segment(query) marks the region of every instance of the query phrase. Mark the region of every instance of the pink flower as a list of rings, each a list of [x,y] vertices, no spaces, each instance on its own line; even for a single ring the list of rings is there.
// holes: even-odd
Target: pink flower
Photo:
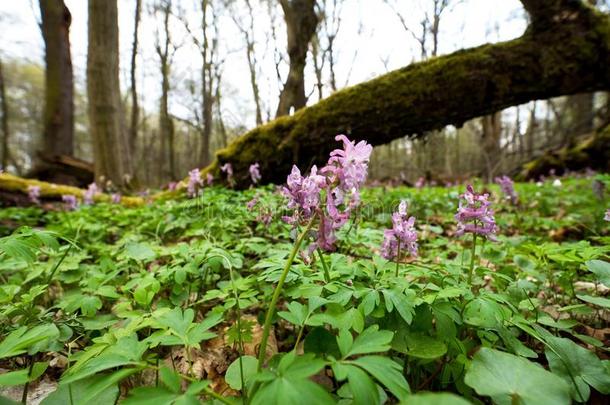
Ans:
[[[224,173],[226,174],[229,185],[232,185],[233,183],[233,169],[231,163],[226,163],[220,167],[220,170]]]
[[[189,197],[196,197],[198,188],[203,185],[203,181],[200,176],[200,172],[198,168],[189,171],[189,180],[187,186],[187,193]]]
[[[507,176],[503,176],[501,177],[496,177],[495,182],[499,185],[506,198],[510,200],[513,205],[517,204],[518,200],[518,195],[514,188],[514,182]]]
[[[206,181],[208,186],[211,186],[214,180],[214,176],[210,173],[208,172],[206,177]]]
[[[76,196],[72,195],[62,195],[62,200],[65,204],[66,209],[69,210],[73,210],[77,209],[78,205],[78,202]]]
[[[255,197],[248,202],[246,206],[248,210],[248,211],[252,211],[252,210],[256,205],[258,203],[258,199],[259,198]]]
[[[424,187],[425,183],[425,178],[423,177],[419,177],[414,186],[415,188],[419,189],[423,187]]]
[[[250,165],[249,169],[249,173],[253,184],[257,184],[260,181],[261,177],[259,165],[258,161],[257,163]]]
[[[95,204],[94,203],[94,198],[99,192],[99,190],[95,182],[94,182],[89,185],[87,190],[84,192],[83,197],[83,203],[87,205]]]
[[[366,141],[361,141],[357,144],[351,141],[344,135],[337,135],[334,140],[343,142],[344,149],[336,149],[330,153],[330,158],[325,169],[330,171],[338,178],[341,185],[344,190],[350,190],[362,186],[367,177],[369,160],[372,152],[372,146],[366,143]]]
[[[310,252],[318,247],[325,250],[333,250],[336,239],[334,232],[346,223],[351,213],[360,203],[359,189],[364,184],[368,171],[368,164],[371,152],[372,146],[363,141],[356,144],[348,139],[345,135],[339,135],[335,139],[343,142],[343,149],[338,149],[331,152],[327,165],[318,171],[317,167],[313,166],[308,177],[303,177],[298,167],[294,166],[288,178],[286,187],[282,187],[282,194],[288,198],[288,208],[293,210],[293,215],[283,217],[284,221],[294,225],[302,223],[317,214],[318,228],[313,228],[317,241],[309,247]]]
[[[460,236],[466,233],[478,234],[486,237],[491,240],[496,240],[495,235],[497,228],[495,221],[493,212],[490,208],[491,203],[488,200],[490,194],[481,194],[475,193],[472,186],[468,184],[467,190],[461,197],[459,204],[458,210],[455,218],[458,222],[458,228],[455,236]]]
[[[177,187],[178,183],[176,182],[169,182],[167,186],[167,189],[170,191],[175,191]]]
[[[111,195],[111,202],[115,204],[120,204],[122,196],[118,193],[114,193],[112,194]]]
[[[408,253],[413,256],[417,256],[417,233],[414,227],[415,220],[414,216],[408,217],[407,212],[407,205],[405,201],[401,201],[399,205],[398,211],[393,213],[392,218],[392,228],[384,230],[384,240],[382,246],[382,256],[389,260],[400,260],[399,253]]]
[[[28,197],[31,202],[35,204],[40,204],[40,198],[39,200],[41,190],[40,186],[34,185],[29,185],[27,189],[28,193]]]

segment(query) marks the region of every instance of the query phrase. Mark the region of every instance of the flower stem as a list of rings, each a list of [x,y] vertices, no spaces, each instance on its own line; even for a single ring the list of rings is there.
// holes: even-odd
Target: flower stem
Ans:
[[[474,265],[476,253],[476,244],[477,236],[476,232],[473,232],[473,239],[472,248],[471,259],[468,278],[468,283],[471,287],[472,290],[472,280],[474,269]]]
[[[397,238],[398,243],[397,250],[396,262],[395,273],[395,277],[398,277],[399,273],[399,269],[400,253],[401,253],[400,250],[401,243],[400,238]]]
[[[304,239],[313,224],[315,217],[313,217],[299,236],[295,243],[284,268],[274,292],[266,314],[262,337],[259,350],[257,370],[259,373],[262,369],[262,366],[264,362],[267,344],[270,333],[272,320],[276,307],[278,299],[289,270]]]
[[[316,249],[323,267],[324,273],[325,282],[328,283],[329,283],[331,279],[330,280],[329,270],[326,262],[323,255],[322,251],[318,248]]]

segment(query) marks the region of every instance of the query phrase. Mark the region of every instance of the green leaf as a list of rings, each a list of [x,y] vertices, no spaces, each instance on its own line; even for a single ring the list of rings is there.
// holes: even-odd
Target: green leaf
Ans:
[[[412,395],[405,400],[400,403],[402,405],[470,405],[470,402],[454,394],[450,393],[442,393],[424,393]]]
[[[598,281],[607,286],[610,287],[610,263],[604,261],[598,260],[591,260],[584,263],[588,270],[595,274]]]
[[[252,400],[253,405],[274,403],[287,404],[311,405],[312,403],[319,404],[330,404],[334,403],[331,396],[321,387],[310,380],[309,377],[317,373],[323,368],[326,363],[318,359],[315,359],[313,355],[305,355],[299,356],[293,351],[282,356],[277,369],[277,374],[275,377],[265,378],[266,383],[258,390]]]
[[[338,338],[339,347],[340,347],[344,358],[359,354],[365,354],[381,352],[385,352],[390,349],[393,336],[393,332],[383,330],[379,332],[379,325],[372,325],[357,336],[353,343],[347,351],[345,349],[346,345],[340,343]]]
[[[464,382],[475,390],[479,395],[490,396],[496,404],[507,405],[518,403],[525,405],[552,404],[570,404],[569,386],[559,377],[545,370],[536,364],[517,356],[484,347],[479,350],[474,357],[471,365],[465,376]]]
[[[91,404],[102,405],[113,405],[118,397],[119,391],[117,383],[132,374],[138,371],[137,369],[127,369],[108,374],[102,374],[83,379],[67,384],[60,384],[57,389],[42,401],[41,405]]]
[[[387,357],[377,356],[371,355],[373,356],[364,356],[353,361],[353,363],[359,366],[374,377],[392,393],[397,399],[402,400],[410,394],[410,389],[408,383],[403,375],[403,370],[401,366]]]
[[[433,337],[417,333],[410,333],[405,338],[407,346],[407,354],[410,356],[423,359],[435,359],[443,356],[447,351],[447,347],[445,343]]]
[[[45,324],[43,325],[39,325],[29,329],[25,326],[19,328],[10,333],[0,344],[0,359],[8,357],[11,357],[25,353],[31,348],[37,344],[39,348],[41,344],[45,345],[49,341],[53,341],[59,337],[59,329],[53,324]]]
[[[408,325],[412,322],[414,311],[414,305],[413,300],[415,297],[415,293],[411,290],[406,290],[404,293],[396,289],[390,290],[382,290],[385,301],[386,307],[389,313],[395,308]],[[406,295],[408,292],[409,296]]]
[[[578,298],[584,301],[604,308],[610,308],[610,299],[609,299],[602,297],[593,296],[585,295],[577,295],[577,299]]]
[[[126,256],[132,259],[139,261],[148,261],[152,260],[156,258],[156,254],[147,244],[134,242],[130,242],[125,245],[125,252]]]
[[[147,347],[146,343],[137,341],[136,335],[130,335],[119,339],[114,345],[103,348],[92,346],[86,350],[92,351],[92,356],[85,356],[80,358],[75,365],[65,372],[61,379],[61,384],[67,384],[74,381],[77,381],[108,369],[130,365],[141,366],[140,361]]]
[[[545,354],[552,372],[563,378],[567,383],[571,385],[571,393],[574,400],[580,402],[584,402],[588,401],[590,394],[589,384],[602,394],[610,394],[610,375],[599,358],[592,352],[582,347],[568,339],[548,336],[544,339],[549,347],[546,349]]]
[[[236,359],[228,368],[225,375],[225,381],[232,389],[237,390],[242,390],[242,385],[240,367],[243,367],[243,372],[244,382],[248,384],[249,379],[256,374],[257,368],[257,359],[252,356],[242,356],[241,358],[242,362],[240,366],[240,358]]]
[[[173,392],[176,393],[181,393],[181,378],[176,372],[164,366],[159,369],[159,377],[163,384]]]
[[[173,405],[175,400],[177,399],[177,394],[163,387],[139,387],[130,391],[128,397],[120,403],[123,405],[148,405],[152,404],[159,405]]]
[[[356,366],[345,365],[350,391],[352,392],[354,405],[378,405],[380,401],[376,386],[372,379],[362,370]]]
[[[340,358],[341,354],[334,335],[329,332],[325,327],[316,327],[309,332],[304,341],[304,351],[307,353],[315,353],[322,357],[331,356],[335,358]],[[349,333],[346,330],[345,333]],[[349,344],[351,345],[351,340]]]
[[[34,381],[40,377],[46,370],[48,366],[49,362],[37,362],[33,365],[31,375],[29,367],[25,369],[5,373],[0,375],[0,386],[9,386],[22,385],[28,382]]]

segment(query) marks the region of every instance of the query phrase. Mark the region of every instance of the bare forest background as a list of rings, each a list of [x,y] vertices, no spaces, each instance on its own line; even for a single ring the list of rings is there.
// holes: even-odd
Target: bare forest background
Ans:
[[[59,164],[104,173],[116,183],[137,181],[138,187],[159,187],[184,177],[189,169],[208,165],[216,152],[250,129],[314,103],[347,86],[378,75],[408,63],[429,60],[462,48],[468,24],[486,27],[483,34],[467,34],[475,44],[505,40],[521,35],[529,19],[518,1],[493,18],[473,12],[480,0],[132,0],[88,1],[87,15],[71,13],[69,0],[19,1],[17,7],[4,2],[0,7],[0,29],[5,39],[0,44],[0,160],[3,170],[22,176],[45,177],[44,173]],[[510,173],[549,149],[570,145],[610,121],[610,97],[604,91],[534,101],[466,122],[459,128],[450,126],[419,139],[404,137],[374,148],[370,175],[373,180],[397,179],[414,184],[421,177],[443,183],[477,175],[491,180],[496,175]],[[399,35],[378,37],[378,53],[358,44],[370,43],[379,20],[367,13],[383,13],[382,24],[391,26]],[[87,54],[73,57],[72,43],[83,42],[83,38],[73,38],[76,24],[87,25]],[[37,30],[38,52],[26,41],[21,43],[9,40],[23,31]],[[590,0],[591,5],[607,12],[609,2]]]

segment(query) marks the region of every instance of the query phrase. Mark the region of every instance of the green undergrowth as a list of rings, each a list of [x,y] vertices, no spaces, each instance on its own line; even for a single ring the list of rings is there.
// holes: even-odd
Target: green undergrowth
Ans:
[[[610,369],[607,328],[610,308],[610,223],[602,220],[610,202],[608,193],[601,200],[594,195],[591,178],[561,179],[561,185],[525,183],[515,185],[521,202],[515,207],[502,198],[498,186],[475,185],[492,193],[499,241],[477,245],[473,284],[467,284],[468,264],[472,262],[469,238],[456,238],[454,216],[463,186],[448,188],[368,188],[363,191],[363,204],[350,223],[338,233],[337,251],[309,258],[299,254],[288,274],[278,306],[265,367],[258,373],[256,359],[264,314],[297,235],[280,218],[288,213],[283,199],[270,187],[238,191],[208,187],[195,199],[170,200],[132,208],[102,203],[70,212],[11,207],[0,211],[0,363],[0,387],[32,387],[42,380],[59,383],[42,404],[146,404],[249,403],[314,404],[322,403],[363,404],[464,404],[468,403],[535,404],[599,401],[610,392]],[[382,237],[400,200],[407,200],[419,233],[419,256],[397,265],[380,257]],[[256,218],[272,212],[273,220],[266,226]],[[251,212],[246,205],[254,196],[260,201]],[[598,180],[610,185],[610,176],[597,176]]]

